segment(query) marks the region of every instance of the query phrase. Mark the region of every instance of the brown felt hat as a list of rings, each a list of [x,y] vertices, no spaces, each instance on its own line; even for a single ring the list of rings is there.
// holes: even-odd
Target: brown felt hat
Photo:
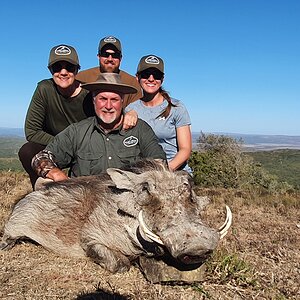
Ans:
[[[125,94],[132,94],[137,93],[137,89],[135,87],[123,83],[119,74],[115,73],[101,73],[95,82],[85,83],[87,84],[82,84],[82,87],[90,91],[98,91],[111,92],[115,92]]]

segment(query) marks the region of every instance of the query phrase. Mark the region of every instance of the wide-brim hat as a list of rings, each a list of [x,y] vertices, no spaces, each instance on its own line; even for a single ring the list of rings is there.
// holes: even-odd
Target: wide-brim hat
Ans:
[[[82,84],[83,88],[93,92],[93,91],[114,92],[125,94],[132,94],[137,93],[137,89],[134,87],[130,85],[124,84],[121,80],[121,76],[117,73],[101,73],[95,82],[93,82]]]

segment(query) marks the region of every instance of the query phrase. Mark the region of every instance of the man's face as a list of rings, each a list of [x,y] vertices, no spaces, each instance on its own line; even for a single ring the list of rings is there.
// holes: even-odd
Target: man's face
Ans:
[[[116,51],[112,49],[103,47],[101,51],[98,55],[100,67],[100,71],[103,73],[119,73],[119,71],[120,63],[122,58],[121,53]]]
[[[102,122],[101,126],[108,129],[115,125],[118,125],[119,120],[120,122],[120,117],[122,113],[122,103],[123,95],[118,93],[112,92],[99,92],[97,95],[95,92],[94,99],[94,106],[96,114],[98,117]]]

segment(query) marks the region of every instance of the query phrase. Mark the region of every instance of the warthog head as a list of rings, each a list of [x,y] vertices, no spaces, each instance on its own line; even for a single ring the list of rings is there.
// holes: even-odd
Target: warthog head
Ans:
[[[224,224],[217,230],[209,227],[202,222],[200,217],[200,213],[209,202],[208,197],[201,197],[196,195],[192,188],[192,179],[190,175],[184,171],[172,172],[160,166],[160,168],[145,172],[141,174],[136,174],[115,169],[109,169],[108,172],[118,189],[125,190],[132,192],[130,197],[127,193],[126,201],[119,203],[119,207],[124,211],[134,216],[138,215],[139,225],[138,231],[143,238],[156,243],[166,250],[176,259],[185,264],[192,264],[200,262],[206,259],[216,247],[219,240],[225,236],[232,222],[232,217],[230,209],[226,206],[227,215]]]

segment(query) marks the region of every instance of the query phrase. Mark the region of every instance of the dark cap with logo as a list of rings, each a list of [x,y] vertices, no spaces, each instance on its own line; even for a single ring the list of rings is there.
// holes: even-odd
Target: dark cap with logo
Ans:
[[[155,68],[161,72],[162,73],[164,73],[164,64],[163,60],[159,57],[154,55],[145,55],[147,56],[143,56],[140,60],[137,69],[137,73],[139,73],[149,68]]]
[[[100,40],[98,48],[98,53],[100,53],[102,48],[107,45],[112,45],[118,52],[122,52],[122,49],[120,40],[113,36],[108,36]]]
[[[62,44],[56,46],[51,49],[49,57],[48,66],[49,67],[55,63],[59,61],[66,61],[74,65],[76,65],[80,67],[79,62],[78,56],[76,51],[74,47],[67,45]]]

